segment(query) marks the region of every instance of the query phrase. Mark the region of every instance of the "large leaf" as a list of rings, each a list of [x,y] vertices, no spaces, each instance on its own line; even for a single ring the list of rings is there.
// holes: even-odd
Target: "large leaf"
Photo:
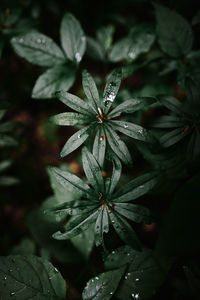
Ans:
[[[114,191],[119,181],[121,175],[122,167],[120,160],[115,156],[113,156],[113,167],[112,176],[110,182],[109,190],[109,194],[112,194]]]
[[[68,13],[66,13],[63,18],[62,21],[60,34],[61,32],[61,43],[66,55],[68,59],[78,64],[81,60],[84,54],[86,47],[86,38],[84,33],[79,22],[78,21],[72,14]]]
[[[143,222],[149,224],[152,222],[152,218],[150,210],[148,208],[138,205],[127,203],[115,203],[114,206],[114,210],[118,212],[120,215],[124,216],[129,219],[133,221],[138,223]]]
[[[0,257],[0,273],[2,279],[0,283],[0,295],[1,299],[8,299],[12,298],[18,300],[32,299],[41,300],[50,299],[54,300],[65,299],[66,295],[66,284],[60,273],[58,271],[51,263],[38,257],[34,256],[14,255],[6,257]]]
[[[49,69],[40,76],[39,77],[36,82],[32,91],[32,98],[41,99],[46,98],[50,98],[55,97],[55,93],[60,90],[63,90],[68,91],[74,83],[76,74],[76,69],[68,66],[66,65],[60,65]]]
[[[41,66],[51,66],[64,63],[66,59],[63,53],[60,48],[56,45],[52,39],[40,33],[36,32],[31,32],[12,38],[11,42],[14,49],[18,55],[24,58],[30,62],[31,63]]]
[[[174,128],[178,127],[183,126],[184,122],[183,121],[180,117],[174,116],[163,116],[156,119],[156,120],[151,123],[151,127],[158,128]]]
[[[161,136],[160,140],[160,144],[164,147],[166,148],[171,146],[175,144],[184,138],[188,133],[189,132],[184,133],[185,128],[182,126],[167,133],[162,136]]]
[[[140,252],[133,249],[128,246],[124,246],[119,248],[111,253],[106,259],[105,264],[106,269],[110,271],[111,269],[115,272],[126,266],[126,271],[125,275],[120,282],[117,290],[115,295],[118,299],[129,300],[135,299],[138,300],[146,300],[150,299],[154,295],[156,291],[163,282],[171,265],[171,261],[166,258],[155,256],[152,250],[144,249]]]
[[[125,269],[123,266],[121,269],[106,272],[99,275],[91,279],[87,284],[83,291],[83,300],[108,300],[112,298],[116,290],[120,280],[124,273]]]
[[[190,25],[187,20],[180,15],[174,11],[170,10],[170,9],[159,4],[154,4],[157,22],[157,28],[158,40],[162,50],[169,55],[173,57],[179,57],[185,55],[189,53],[192,47],[193,43],[193,34],[192,29]]]
[[[96,60],[104,61],[104,59],[105,55],[104,50],[100,43],[98,42],[94,39],[90,37],[87,37],[87,43],[86,54],[93,59]]]

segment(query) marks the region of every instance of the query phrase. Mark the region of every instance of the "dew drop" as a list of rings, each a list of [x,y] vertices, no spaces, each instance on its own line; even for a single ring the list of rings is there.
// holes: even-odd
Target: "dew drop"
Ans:
[[[126,124],[124,124],[124,128],[128,128],[128,125]]]
[[[81,135],[79,133],[78,138],[79,139],[80,139]]]
[[[75,58],[78,64],[81,60],[81,56],[79,52],[78,51],[75,55]]]
[[[92,279],[91,282],[94,282],[94,279]]]
[[[42,42],[41,39],[38,38],[37,41],[37,43],[41,44],[40,43]]]
[[[115,254],[115,251],[112,251],[112,254]]]
[[[15,295],[15,292],[11,292],[10,295],[11,297]]]
[[[57,268],[55,266],[54,270],[57,274],[59,272]]]
[[[7,276],[4,276],[4,280],[7,280]]]
[[[129,58],[134,59],[136,56],[136,52],[133,50],[129,52],[128,55]]]
[[[130,253],[127,253],[127,256],[130,256]]]
[[[23,43],[24,41],[23,37],[22,39],[21,37],[19,40],[20,43]]]
[[[131,274],[132,273],[127,273],[127,276],[130,276]]]
[[[96,280],[99,280],[99,277],[95,277]]]
[[[110,295],[113,295],[113,292],[110,292]]]
[[[86,39],[85,35],[84,37],[83,35],[81,38],[81,42],[82,40],[84,42]]]
[[[113,225],[115,222],[113,219],[112,221]]]
[[[11,269],[9,269],[10,274],[12,272],[14,271]]]
[[[138,281],[141,279],[137,278],[134,280],[138,282]]]
[[[103,141],[104,140],[104,136],[101,136],[100,139],[100,141]]]
[[[127,276],[123,277],[125,278],[126,281],[128,277]]]
[[[140,134],[144,133],[143,132],[143,129],[139,129],[138,132]]]

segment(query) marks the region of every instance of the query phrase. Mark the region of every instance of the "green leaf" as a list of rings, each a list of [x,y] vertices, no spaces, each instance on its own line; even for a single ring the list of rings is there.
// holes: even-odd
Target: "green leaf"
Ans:
[[[61,101],[68,106],[76,111],[77,111],[84,114],[85,115],[90,115],[94,113],[89,106],[88,103],[83,101],[83,100],[76,96],[67,92],[63,91],[60,91],[55,94],[58,96],[58,97],[60,101]]]
[[[185,128],[182,126],[167,133],[162,136],[159,141],[160,141],[160,144],[165,148],[167,148],[175,144],[184,138],[187,134],[187,132],[185,135],[184,130]]]
[[[44,300],[48,298],[54,300],[65,299],[66,295],[66,285],[65,281],[61,275],[55,267],[49,262],[38,257],[34,256],[14,255],[6,257],[0,257],[0,273],[2,279],[0,283],[1,297],[3,299],[8,299],[12,298],[17,300],[28,299],[37,299]]]
[[[119,121],[114,120],[109,122],[112,125],[113,129],[114,129],[132,138],[142,141],[148,142],[152,142],[153,140],[153,138],[148,131],[144,128],[140,126],[129,122]]]
[[[101,168],[103,167],[105,157],[106,143],[106,138],[104,129],[102,126],[98,128],[94,141],[93,146],[93,154],[94,156],[98,162]]]
[[[51,122],[57,125],[66,126],[73,126],[78,124],[81,125],[86,123],[90,121],[91,120],[88,116],[76,113],[70,112],[64,112],[66,113],[61,113],[51,117],[49,120]]]
[[[92,126],[90,125],[81,129],[71,136],[65,144],[60,154],[61,157],[63,157],[69,154],[75,150],[84,143],[89,136],[92,128]]]
[[[14,185],[19,183],[19,179],[15,178],[16,177],[6,176],[0,176],[0,186],[9,186]]]
[[[151,224],[152,222],[152,216],[150,211],[148,208],[138,205],[126,203],[114,203],[114,210],[116,211],[123,216],[137,223],[145,222],[147,224]]]
[[[12,38],[11,43],[16,53],[27,60],[31,63],[41,66],[50,67],[54,65],[63,64],[66,60],[66,59],[62,51],[56,44],[52,39],[40,33],[36,32],[30,32],[23,35],[21,35]]]
[[[163,116],[156,119],[156,120],[151,123],[151,127],[156,128],[174,128],[179,127],[184,125],[184,124],[183,120],[179,117],[175,116]]]
[[[198,171],[198,174],[182,184],[178,190],[166,216],[163,221],[156,249],[156,253],[168,255],[172,256],[181,255],[192,255],[200,251],[200,242],[198,238],[194,238],[199,235],[199,229],[200,193],[199,185],[200,179],[200,175]]]
[[[112,25],[106,25],[108,26],[104,26],[100,28],[97,32],[97,38],[99,42],[103,47],[106,52],[109,50],[112,43],[114,31],[114,26]]]
[[[109,215],[111,222],[112,225],[117,233],[121,239],[125,243],[129,245],[135,249],[140,250],[141,248],[141,243],[138,238],[135,232],[132,228],[131,226],[126,220],[113,210],[112,211]]]
[[[4,135],[0,134],[0,147],[10,147],[17,146],[17,142],[13,137],[6,135],[2,134]]]
[[[155,40],[155,34],[151,24],[138,24],[140,25],[135,25],[132,30],[128,37],[122,39],[115,44],[111,50],[110,55],[109,53],[109,58],[111,62],[117,62],[121,60],[126,60],[130,62],[138,58],[138,56],[149,51],[152,45]]]
[[[71,242],[75,247],[83,256],[86,259],[88,259],[89,255],[90,255],[94,245],[94,230],[93,225],[86,230],[82,232],[78,235],[72,238],[71,241]]]
[[[104,49],[103,48],[99,42],[98,42],[94,39],[90,37],[87,37],[87,43],[86,54],[93,59],[96,60],[104,61],[105,57]]]
[[[190,25],[187,20],[180,15],[174,11],[170,9],[159,4],[154,4],[157,22],[157,29],[158,39],[161,49],[167,54],[172,57],[176,58],[187,54],[191,51],[193,43],[193,34],[192,29]]]
[[[138,198],[150,191],[157,183],[158,179],[155,173],[153,172],[151,173],[147,173],[138,177],[119,189],[112,197],[112,202],[125,202],[133,200]]]
[[[59,65],[61,66],[56,66],[45,71],[37,80],[32,91],[32,98],[39,99],[50,98],[55,97],[55,93],[60,90],[64,90],[66,91],[70,89],[74,83],[76,74],[76,69],[65,65]]]
[[[84,33],[79,22],[72,14],[68,13],[66,13],[63,18],[61,24],[60,35],[61,33],[61,43],[66,55],[68,59],[78,64],[80,63],[85,52],[86,46],[86,38]]]
[[[106,83],[106,84],[103,95],[103,101],[105,106],[104,111],[106,113],[108,112],[117,94],[120,87],[122,76],[122,74],[121,69],[114,69],[108,76]]]
[[[80,196],[89,194],[91,193],[90,190],[89,186],[80,179],[80,178],[73,174],[69,172],[61,170],[61,169],[53,167],[49,167],[48,170],[48,171],[51,175],[53,179],[54,178],[63,186],[68,190]]]
[[[10,160],[5,160],[1,162],[0,165],[0,172],[2,172],[8,168],[12,165],[12,161]]]
[[[200,133],[198,129],[196,129],[191,135],[190,139],[187,146],[187,157],[189,161],[195,161],[199,159],[200,155]]]
[[[0,134],[3,133],[7,133],[13,131],[14,127],[15,129],[16,123],[17,122],[9,121],[7,122],[3,122],[5,123],[0,124]]]
[[[86,147],[85,146],[82,150],[82,158],[83,168],[89,183],[91,184],[96,191],[100,193],[104,193],[104,182],[101,169],[94,156],[88,151]]]
[[[53,234],[54,239],[63,240],[70,238],[72,238],[78,235],[87,229],[90,225],[90,224],[94,223],[99,212],[98,211],[98,210],[93,208],[93,209],[88,210],[87,209],[85,213],[84,210],[83,210],[81,215],[79,215],[72,217],[71,218],[65,227],[66,232],[62,233],[59,231]]]
[[[122,267],[126,267],[126,271],[117,288],[115,295],[116,298],[130,300],[135,299],[148,300],[152,298],[158,289],[165,279],[172,262],[166,257],[160,257],[155,255],[152,251],[148,249],[144,249],[140,252],[135,250],[128,246],[123,246],[114,251],[107,257],[105,262],[105,266],[108,271],[112,270],[116,271],[121,269]]]
[[[128,149],[126,145],[120,138],[117,134],[111,127],[112,126],[106,126],[106,132],[108,144],[109,144],[111,148],[118,157],[126,164],[132,164],[132,159]]]
[[[86,287],[84,288],[82,296],[83,296],[83,300],[108,300],[112,298],[124,273],[125,269],[124,266],[123,268],[116,270],[106,272],[99,275],[93,278],[88,282]]]
[[[91,102],[92,106],[98,115],[98,107],[100,107],[100,105],[99,94],[94,80],[87,70],[83,70],[82,75],[82,83],[85,94],[89,101]]]
[[[183,111],[181,102],[175,98],[171,96],[164,96],[160,95],[157,97],[158,99],[161,103],[162,104],[170,110],[179,115],[183,115]]]
[[[123,113],[134,113],[134,112],[149,106],[156,101],[156,99],[152,97],[138,97],[124,101],[122,104],[119,105],[110,112],[109,111],[109,116],[112,118],[120,116]]]
[[[112,176],[110,182],[109,190],[109,194],[112,194],[114,191],[118,183],[121,176],[122,166],[120,160],[115,156],[112,157],[113,167]]]

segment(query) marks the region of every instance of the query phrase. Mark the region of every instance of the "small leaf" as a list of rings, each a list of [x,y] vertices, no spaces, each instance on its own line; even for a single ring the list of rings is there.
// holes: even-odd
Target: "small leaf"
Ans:
[[[109,218],[110,216],[111,223],[117,233],[121,239],[122,240],[127,244],[134,248],[135,249],[140,250],[141,248],[141,243],[138,238],[135,232],[132,228],[130,224],[122,217],[113,210],[111,214],[110,212]]]
[[[151,127],[156,128],[174,128],[179,127],[184,125],[184,124],[183,120],[179,117],[175,116],[163,116],[156,119],[156,120],[151,123]]]
[[[183,111],[181,102],[175,98],[171,96],[164,96],[160,95],[157,97],[158,99],[161,103],[162,104],[170,110],[179,115],[183,115]]]
[[[0,257],[0,273],[2,278],[0,282],[1,298],[4,299],[8,299],[12,298],[17,300],[26,299],[37,299],[44,300],[48,298],[54,300],[65,299],[66,295],[66,285],[65,281],[57,269],[55,269],[51,263],[45,260],[35,256],[15,255],[5,257]]]
[[[0,147],[10,147],[17,146],[17,141],[12,137],[7,135],[1,134],[0,135]]]
[[[64,91],[60,91],[56,93],[56,94],[60,101],[64,102],[63,103],[76,111],[77,111],[84,114],[85,115],[90,115],[94,113],[91,109],[88,104],[78,97],[74,95]]]
[[[5,160],[1,162],[0,165],[0,172],[2,172],[8,168],[12,165],[12,161],[10,160]]]
[[[60,64],[63,64],[66,60],[63,53],[60,48],[56,45],[52,39],[40,33],[36,32],[30,32],[13,38],[12,37],[11,43],[16,53],[27,60],[31,63],[41,66],[49,67]]]
[[[84,143],[89,136],[92,128],[91,125],[89,125],[76,132],[76,133],[71,136],[65,144],[61,151],[60,156],[63,157],[69,154],[75,150]]]
[[[82,255],[83,255],[85,259],[88,259],[89,255],[90,255],[94,245],[94,230],[93,225],[86,230],[82,232],[78,235],[72,238],[71,241],[71,242]]]
[[[84,33],[79,22],[72,14],[68,13],[66,13],[63,18],[61,24],[60,35],[61,33],[61,43],[66,55],[68,59],[78,64],[80,63],[85,52],[86,46],[86,38]]]
[[[64,112],[66,113],[61,113],[51,117],[49,120],[51,122],[57,125],[66,126],[73,126],[78,124],[81,125],[86,123],[90,121],[90,118],[85,115],[80,114],[71,112]]]
[[[195,161],[199,159],[200,155],[200,133],[198,129],[196,129],[191,135],[190,139],[187,146],[187,157],[189,161]]]
[[[128,49],[129,49],[132,43],[132,39],[128,37],[127,37],[120,40],[116,43],[114,45],[111,49],[110,53],[109,54],[109,60],[112,62],[118,62],[127,58]]]
[[[104,61],[105,57],[104,49],[103,48],[99,42],[98,42],[94,39],[90,37],[87,37],[87,43],[86,54],[93,59],[96,60]]]
[[[101,168],[103,167],[105,155],[106,145],[106,137],[105,132],[103,127],[101,126],[97,131],[94,141],[93,146],[93,154],[96,159],[98,162]]]
[[[193,34],[192,29],[190,25],[187,20],[180,15],[174,11],[170,9],[159,4],[154,4],[157,22],[157,28],[158,40],[162,50],[169,55],[176,58],[189,53],[192,48],[193,42]]]
[[[180,127],[169,132],[163,135],[160,139],[160,144],[165,148],[167,148],[175,144],[184,138],[187,134],[188,133],[184,134],[184,129],[185,129],[182,125],[181,129]]]
[[[124,273],[125,269],[124,266],[123,268],[116,270],[109,271],[101,274],[95,277],[88,282],[86,287],[84,288],[82,296],[83,296],[83,300],[108,300],[112,298],[118,286],[120,280]]]
[[[112,43],[114,31],[114,26],[112,25],[106,25],[108,26],[104,26],[100,28],[97,32],[97,38],[99,42],[103,47],[106,52],[108,51]]]
[[[95,227],[95,243],[97,247],[103,243],[103,232],[102,228],[103,222],[103,210],[101,209],[98,216],[96,220]]]
[[[98,107],[100,107],[100,105],[99,94],[95,83],[94,80],[87,70],[84,70],[82,73],[82,83],[85,94],[88,99],[91,103],[93,107],[97,114],[98,114]]]
[[[153,187],[157,184],[158,180],[155,173],[151,172],[153,173],[147,173],[138,177],[119,189],[112,197],[112,202],[125,202],[133,200],[138,198],[150,191]]]
[[[19,183],[19,179],[15,178],[16,177],[6,176],[0,176],[0,186],[8,186],[15,185]]]
[[[103,100],[105,107],[104,111],[106,114],[109,110],[117,94],[120,87],[122,76],[122,74],[121,69],[114,69],[109,75],[107,79],[106,84],[103,95]]]
[[[84,171],[89,182],[97,192],[102,193],[104,193],[104,181],[103,179],[102,172],[96,160],[92,154],[88,151],[86,147],[85,146],[82,150],[82,160]]]
[[[153,138],[148,131],[144,128],[140,126],[129,122],[120,121],[112,120],[114,121],[110,121],[110,123],[114,129],[132,138],[142,141],[149,142],[153,142]]]
[[[32,98],[39,99],[50,98],[55,97],[55,93],[60,90],[64,90],[66,91],[70,89],[74,83],[75,79],[76,72],[75,68],[70,67],[63,65],[59,66],[56,66],[47,70],[41,75],[39,77],[36,82],[32,91]]]
[[[111,127],[112,126],[106,126],[106,132],[108,144],[109,144],[111,148],[114,152],[124,163],[128,164],[132,164],[132,161],[131,156],[128,149],[126,145],[120,138],[117,134]]]
[[[110,182],[109,190],[109,194],[112,194],[114,191],[118,183],[121,176],[122,166],[120,160],[115,156],[113,156],[113,167],[112,176]]]

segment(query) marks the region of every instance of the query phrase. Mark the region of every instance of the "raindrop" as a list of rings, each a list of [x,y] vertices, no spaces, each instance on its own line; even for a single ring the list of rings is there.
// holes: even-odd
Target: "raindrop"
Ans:
[[[127,253],[127,256],[130,256],[130,253]]]
[[[78,138],[79,139],[80,139],[81,135],[79,133]]]
[[[11,297],[15,295],[15,292],[11,292],[10,295]]]
[[[7,276],[4,276],[4,280],[7,280]]]
[[[104,136],[101,136],[100,139],[100,141],[103,141],[104,140]]]
[[[112,221],[113,225],[115,222],[113,219]]]
[[[139,299],[139,294],[137,294],[139,293],[135,294],[135,299]]]
[[[46,40],[44,39],[42,39],[42,43],[45,44],[46,42]]]
[[[95,277],[96,280],[99,280],[99,277]]]
[[[94,282],[94,279],[92,279],[91,282]]]
[[[113,295],[113,292],[110,292],[110,295]]]
[[[20,43],[23,43],[24,41],[23,37],[22,39],[21,37],[19,40]]]
[[[81,56],[79,52],[78,51],[75,55],[75,57],[78,64],[81,60]]]
[[[139,281],[141,279],[137,278],[136,277],[135,281]]]
[[[55,266],[54,270],[57,274],[59,272],[57,268]]]
[[[11,269],[9,269],[10,274],[12,272],[14,271]]]
[[[133,50],[128,53],[129,58],[134,59],[136,56],[136,52]]]
[[[86,40],[85,36],[82,36],[81,39],[83,42]]]
[[[138,187],[142,189],[143,187],[144,189],[144,185],[142,185]]]
[[[143,129],[139,129],[138,132],[140,134],[144,133],[143,132]]]
[[[42,42],[41,39],[38,38],[37,41],[37,43],[41,44],[40,43]]]
[[[128,277],[127,276],[123,277],[125,278],[126,281]]]
[[[127,276],[130,276],[131,274],[132,273],[127,273]]]
[[[128,125],[126,124],[124,124],[124,128],[128,128]]]
[[[115,254],[115,251],[112,251],[112,254]]]

